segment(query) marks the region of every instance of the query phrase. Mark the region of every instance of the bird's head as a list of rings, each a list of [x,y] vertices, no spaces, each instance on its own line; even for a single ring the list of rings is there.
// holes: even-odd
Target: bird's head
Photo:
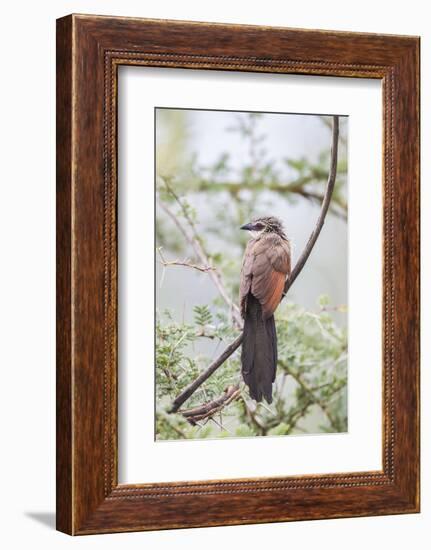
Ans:
[[[240,227],[240,229],[244,230],[248,230],[252,235],[255,238],[259,236],[264,233],[276,233],[286,239],[282,222],[277,218],[273,216],[268,216],[266,217],[261,217],[257,218],[250,222]]]

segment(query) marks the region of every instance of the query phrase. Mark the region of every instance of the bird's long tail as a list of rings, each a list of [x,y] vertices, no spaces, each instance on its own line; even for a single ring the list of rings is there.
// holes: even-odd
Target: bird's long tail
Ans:
[[[277,360],[277,338],[274,317],[273,315],[267,319],[263,319],[261,305],[257,299],[250,293],[247,298],[247,309],[244,321],[244,327],[241,359],[243,379],[249,388],[250,395],[255,401],[260,402],[263,396],[269,404],[272,402],[272,385],[275,379]]]

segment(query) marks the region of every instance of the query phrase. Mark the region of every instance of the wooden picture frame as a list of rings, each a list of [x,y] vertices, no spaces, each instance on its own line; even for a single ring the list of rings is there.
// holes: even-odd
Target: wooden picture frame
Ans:
[[[406,513],[419,512],[419,38],[415,37],[124,18],[72,15],[57,20],[57,529],[69,534],[82,534]],[[117,179],[117,70],[120,65],[206,69],[381,79],[383,86],[384,139],[383,386],[383,471],[198,482],[119,485],[117,474],[117,268],[116,213]]]

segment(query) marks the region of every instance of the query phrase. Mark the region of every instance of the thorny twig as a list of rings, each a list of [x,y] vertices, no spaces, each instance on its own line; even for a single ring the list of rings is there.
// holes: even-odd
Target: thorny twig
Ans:
[[[210,417],[219,412],[226,406],[234,400],[239,399],[240,391],[238,384],[234,386],[228,386],[222,396],[198,406],[190,409],[184,409],[179,411],[193,426],[196,422]]]
[[[186,207],[178,196],[164,178],[159,178],[163,181],[167,191],[175,200],[180,207],[184,217],[192,234],[189,234],[176,214],[170,210],[161,200],[157,200],[159,205],[175,224],[188,242],[192,247],[197,257],[203,264],[211,267],[208,273],[223,299],[231,311],[235,324],[238,328],[242,327],[242,321],[238,306],[231,300],[222,280],[220,273],[213,265],[211,259],[204,249],[202,245],[193,220],[190,216]]]
[[[198,265],[191,263],[188,258],[181,261],[179,260],[166,260],[161,252],[162,248],[158,246],[157,250],[160,257],[161,258],[160,263],[163,267],[176,266],[188,267],[205,273],[215,269],[214,267],[207,265]]]

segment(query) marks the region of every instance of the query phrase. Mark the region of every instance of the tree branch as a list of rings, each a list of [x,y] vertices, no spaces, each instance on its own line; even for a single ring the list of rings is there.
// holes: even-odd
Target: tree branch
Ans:
[[[328,117],[324,116],[321,116],[319,117],[322,122],[328,129],[332,131],[332,125]],[[339,139],[340,143],[347,146],[347,139],[341,135],[340,134]]]
[[[198,421],[211,417],[215,414],[220,411],[231,402],[239,397],[240,393],[239,384],[227,387],[221,396],[213,400],[193,408],[178,411],[193,425]]]
[[[339,120],[338,116],[333,116],[331,153],[330,168],[324,197],[322,203],[321,210],[314,229],[311,234],[306,246],[284,286],[283,297],[285,296],[305,265],[319,236],[325,221],[335,184],[336,179],[338,151]],[[242,332],[224,351],[217,359],[210,364],[206,370],[201,373],[198,377],[177,396],[173,402],[169,412],[173,413],[177,411],[181,406],[211,375],[238,349],[242,342],[243,338]]]
[[[178,260],[174,260],[170,261],[166,260],[161,251],[161,246],[157,250],[161,259],[160,263],[163,267],[176,266],[188,267],[199,271],[205,273],[215,269],[214,267],[207,265],[202,265],[202,266],[190,263],[188,259],[184,259],[183,261]]]
[[[175,398],[169,411],[171,413],[175,413],[188,398],[217,370],[235,351],[241,344],[244,335],[241,333],[224,351],[217,359],[210,364],[208,368],[204,371]]]
[[[169,216],[192,247],[196,255],[201,262],[211,268],[208,272],[220,294],[230,309],[235,323],[239,329],[242,325],[242,321],[238,306],[231,300],[221,278],[219,271],[213,265],[211,259],[204,249],[194,223],[186,207],[176,193],[164,179],[160,178],[163,181],[167,191],[175,200],[180,207],[184,217],[191,231],[192,235],[187,232],[178,218],[160,199],[158,203],[165,213]]]
[[[323,194],[315,190],[307,188],[307,185],[325,181],[327,174],[315,171],[310,175],[302,176],[288,183],[268,182],[259,180],[253,181],[251,188],[254,191],[270,191],[282,195],[289,193],[299,195],[312,203],[321,202],[323,198]],[[228,192],[234,199],[244,188],[243,182],[238,181],[219,181],[215,184],[211,180],[199,179],[194,185],[193,190],[198,193],[201,192]],[[331,213],[345,220],[347,219],[347,206],[345,201],[339,196],[334,196],[330,209]]]
[[[310,236],[305,248],[285,284],[283,294],[283,298],[302,270],[310,255],[323,227],[330,203],[335,184],[337,171],[338,150],[339,120],[338,116],[334,116],[333,120],[332,137],[331,152],[330,167],[327,184],[324,197],[322,203],[321,210],[314,229]]]
[[[309,396],[313,403],[319,406],[326,416],[332,429],[338,432],[338,423],[336,419],[332,415],[326,406],[318,397],[311,388],[307,385],[299,374],[285,367],[288,373],[299,385]],[[338,391],[341,387],[337,389]]]

